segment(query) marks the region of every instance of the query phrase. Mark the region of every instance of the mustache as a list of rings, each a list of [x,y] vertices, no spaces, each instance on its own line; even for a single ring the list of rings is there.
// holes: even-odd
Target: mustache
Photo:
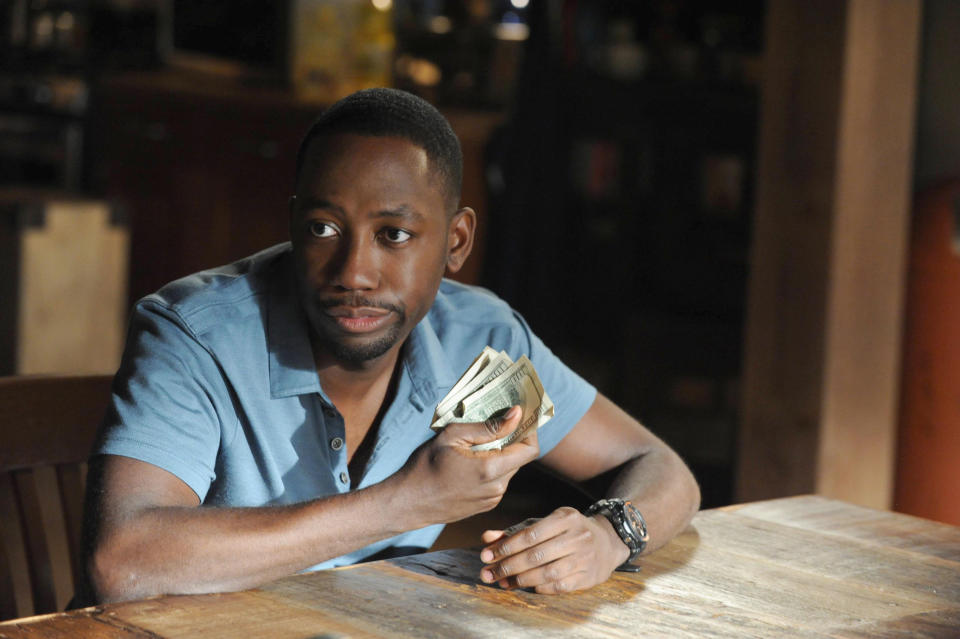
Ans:
[[[398,305],[365,297],[359,294],[352,294],[350,295],[335,297],[326,297],[316,296],[313,301],[317,307],[323,309],[337,307],[361,307],[378,308],[393,312],[403,316],[405,310]]]

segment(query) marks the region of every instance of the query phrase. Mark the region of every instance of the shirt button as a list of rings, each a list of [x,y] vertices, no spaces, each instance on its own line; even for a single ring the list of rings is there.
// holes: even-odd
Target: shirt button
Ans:
[[[335,451],[339,451],[343,447],[344,443],[343,439],[339,437],[334,437],[330,442],[331,449]]]
[[[339,477],[341,482],[345,484],[348,483],[349,478],[346,472],[341,472]]]

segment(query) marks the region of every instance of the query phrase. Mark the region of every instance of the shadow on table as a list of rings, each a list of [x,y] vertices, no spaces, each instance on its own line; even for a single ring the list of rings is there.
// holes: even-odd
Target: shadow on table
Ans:
[[[499,618],[512,624],[539,629],[571,629],[590,620],[591,627],[609,625],[619,627],[617,606],[631,601],[642,595],[648,581],[681,568],[691,560],[699,545],[700,538],[695,528],[691,527],[664,547],[639,562],[643,570],[638,573],[615,572],[609,580],[588,590],[562,595],[542,595],[529,590],[504,590],[496,586],[482,583],[478,578],[483,564],[479,558],[479,548],[457,550],[398,558],[390,562],[404,569],[438,578],[475,598],[470,606],[473,612]]]
[[[690,525],[685,531],[672,540],[666,545],[642,560],[643,569],[641,573],[645,581],[660,575],[671,573],[689,563],[695,554],[700,544],[700,535],[694,526]]]

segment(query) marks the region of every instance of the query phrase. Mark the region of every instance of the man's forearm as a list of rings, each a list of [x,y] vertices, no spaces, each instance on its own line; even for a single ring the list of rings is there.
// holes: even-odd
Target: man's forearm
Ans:
[[[699,509],[700,493],[697,483],[688,468],[675,452],[665,446],[653,448],[642,456],[627,463],[616,476],[608,491],[608,497],[618,497],[632,501],[644,517],[647,524],[650,538],[645,552],[650,552],[660,547],[685,528]]]
[[[125,516],[122,522],[105,522],[103,536],[97,540],[88,565],[95,598],[100,602],[136,598],[159,594],[182,594],[236,590],[252,587],[306,568],[416,527],[416,523],[405,515],[404,494],[394,483],[389,481],[362,490],[295,505],[257,508],[151,507]]]

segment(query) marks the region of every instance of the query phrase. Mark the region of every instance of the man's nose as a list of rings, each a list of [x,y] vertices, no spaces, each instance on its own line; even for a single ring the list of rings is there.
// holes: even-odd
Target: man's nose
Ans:
[[[379,283],[379,267],[374,245],[360,238],[351,238],[350,241],[342,243],[340,253],[334,267],[333,279],[335,284],[341,288],[348,290],[368,290],[375,289]]]

